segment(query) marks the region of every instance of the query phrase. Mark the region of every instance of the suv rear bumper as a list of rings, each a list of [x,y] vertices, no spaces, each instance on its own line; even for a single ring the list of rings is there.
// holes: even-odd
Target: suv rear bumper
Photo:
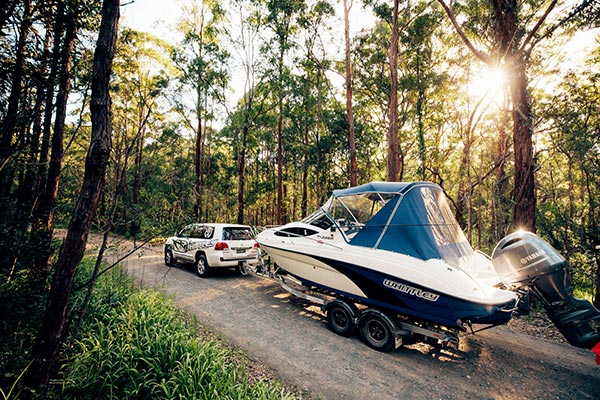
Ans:
[[[208,257],[208,263],[211,268],[217,268],[222,267],[226,268],[235,267],[241,263],[246,262],[253,266],[258,264],[260,262],[256,256],[248,257],[238,257],[226,258],[221,255],[219,256]]]

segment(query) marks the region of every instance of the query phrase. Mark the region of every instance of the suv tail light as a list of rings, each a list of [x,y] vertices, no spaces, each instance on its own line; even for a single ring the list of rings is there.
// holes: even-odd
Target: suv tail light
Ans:
[[[253,247],[256,249],[258,249],[260,246],[258,242],[255,242]]]
[[[220,251],[224,250],[229,249],[229,247],[227,243],[223,242],[217,242],[215,245],[215,250]]]

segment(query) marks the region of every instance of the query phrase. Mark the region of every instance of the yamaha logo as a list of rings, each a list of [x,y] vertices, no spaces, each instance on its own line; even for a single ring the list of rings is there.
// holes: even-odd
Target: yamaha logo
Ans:
[[[546,255],[545,251],[541,250],[539,250],[535,252],[526,256],[520,259],[521,264],[523,264],[524,265],[529,263],[535,259]]]
[[[385,286],[398,291],[427,300],[433,302],[437,301],[439,299],[439,295],[419,289],[403,284],[388,279],[384,279],[383,284]]]

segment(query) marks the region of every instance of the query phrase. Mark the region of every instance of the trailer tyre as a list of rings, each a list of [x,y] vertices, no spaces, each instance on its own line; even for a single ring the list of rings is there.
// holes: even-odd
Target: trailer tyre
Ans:
[[[364,342],[370,347],[376,350],[384,352],[388,352],[394,349],[396,341],[392,333],[392,327],[387,319],[383,316],[373,313],[369,313],[362,316],[359,321],[359,329]]]
[[[357,312],[355,307],[342,301],[335,301],[327,305],[326,309],[327,313],[327,321],[330,328],[336,334],[347,337],[353,335],[356,329],[355,322],[354,322]]]

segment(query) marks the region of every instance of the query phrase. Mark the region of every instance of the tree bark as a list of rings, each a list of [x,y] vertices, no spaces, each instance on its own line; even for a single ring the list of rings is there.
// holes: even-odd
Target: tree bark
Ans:
[[[28,380],[30,387],[47,386],[56,369],[59,350],[68,330],[69,323],[67,315],[74,277],[79,263],[83,256],[91,222],[94,215],[103,186],[105,173],[111,148],[111,123],[109,83],[116,43],[119,14],[119,0],[103,0],[102,21],[95,51],[92,84],[92,95],[90,108],[92,121],[92,136],[85,164],[85,173],[83,183],[69,227],[67,236],[61,248],[42,324],[39,331],[33,353],[34,363]]]
[[[528,230],[532,232],[536,232],[536,199],[534,175],[534,164],[532,138],[533,134],[533,120],[531,100],[529,95],[526,65],[527,58],[534,45],[531,41],[543,24],[545,20],[556,4],[556,0],[551,1],[545,12],[523,40],[525,30],[519,27],[519,5],[518,0],[490,0],[492,11],[491,20],[493,24],[495,44],[493,54],[489,55],[478,51],[459,26],[453,12],[444,0],[438,0],[448,16],[460,37],[474,55],[487,64],[492,65],[502,62],[508,67],[511,78],[509,88],[513,105],[513,141],[515,156],[515,177],[514,188],[513,227]]]
[[[387,181],[398,181],[400,178],[399,174],[400,170],[400,156],[398,138],[398,68],[397,64],[398,60],[398,45],[399,35],[398,18],[399,0],[394,0],[392,34],[389,51],[390,83],[389,125],[388,133],[387,137],[388,141],[387,152]]]
[[[244,224],[244,205],[245,175],[247,141],[250,121],[250,112],[252,105],[253,95],[248,93],[244,110],[244,120],[242,130],[242,142],[240,146],[238,157],[238,203],[237,224]]]
[[[9,171],[12,168],[8,166],[9,160],[14,153],[13,138],[19,122],[19,107],[21,100],[23,89],[23,77],[26,45],[28,37],[32,24],[32,8],[30,0],[24,0],[23,5],[23,18],[19,30],[19,39],[17,45],[10,92],[5,118],[1,126],[2,130],[0,133],[0,195],[8,195],[12,184]]]
[[[283,103],[282,94],[280,94],[278,109],[279,113],[277,123],[277,183],[276,216],[276,221],[278,225],[282,225],[283,223],[283,135],[282,131],[283,127]],[[283,56],[282,54],[281,60],[283,60]]]
[[[195,157],[194,161],[195,171],[195,188],[194,192],[196,197],[194,207],[194,216],[197,222],[200,222],[202,218],[202,149],[203,141],[202,118],[200,108],[198,105],[197,116],[198,120],[195,143]],[[200,102],[200,93],[198,93],[198,102]]]
[[[352,187],[357,185],[358,179],[358,167],[356,154],[355,133],[353,110],[353,102],[352,98],[353,94],[350,44],[349,21],[349,12],[353,4],[348,5],[348,0],[343,0],[345,31],[345,77],[346,99],[346,106],[349,140],[350,162],[350,186]]]
[[[63,143],[68,99],[70,92],[72,55],[77,33],[77,15],[73,11],[66,15],[66,32],[61,54],[61,64],[62,69],[59,73],[59,85],[56,103],[56,113],[53,133],[51,141],[51,155],[47,173],[46,183],[39,199],[35,217],[32,226],[31,236],[39,249],[32,263],[32,270],[45,276],[50,256],[50,244],[53,228],[54,209],[57,197],[63,156]]]
[[[527,81],[524,60],[518,58],[512,62],[514,79],[510,84],[511,97],[513,102],[513,140],[515,163],[515,178],[513,224],[513,228],[525,230],[536,233],[536,199],[535,190],[533,146],[532,141],[533,132],[532,109],[527,86]]]

